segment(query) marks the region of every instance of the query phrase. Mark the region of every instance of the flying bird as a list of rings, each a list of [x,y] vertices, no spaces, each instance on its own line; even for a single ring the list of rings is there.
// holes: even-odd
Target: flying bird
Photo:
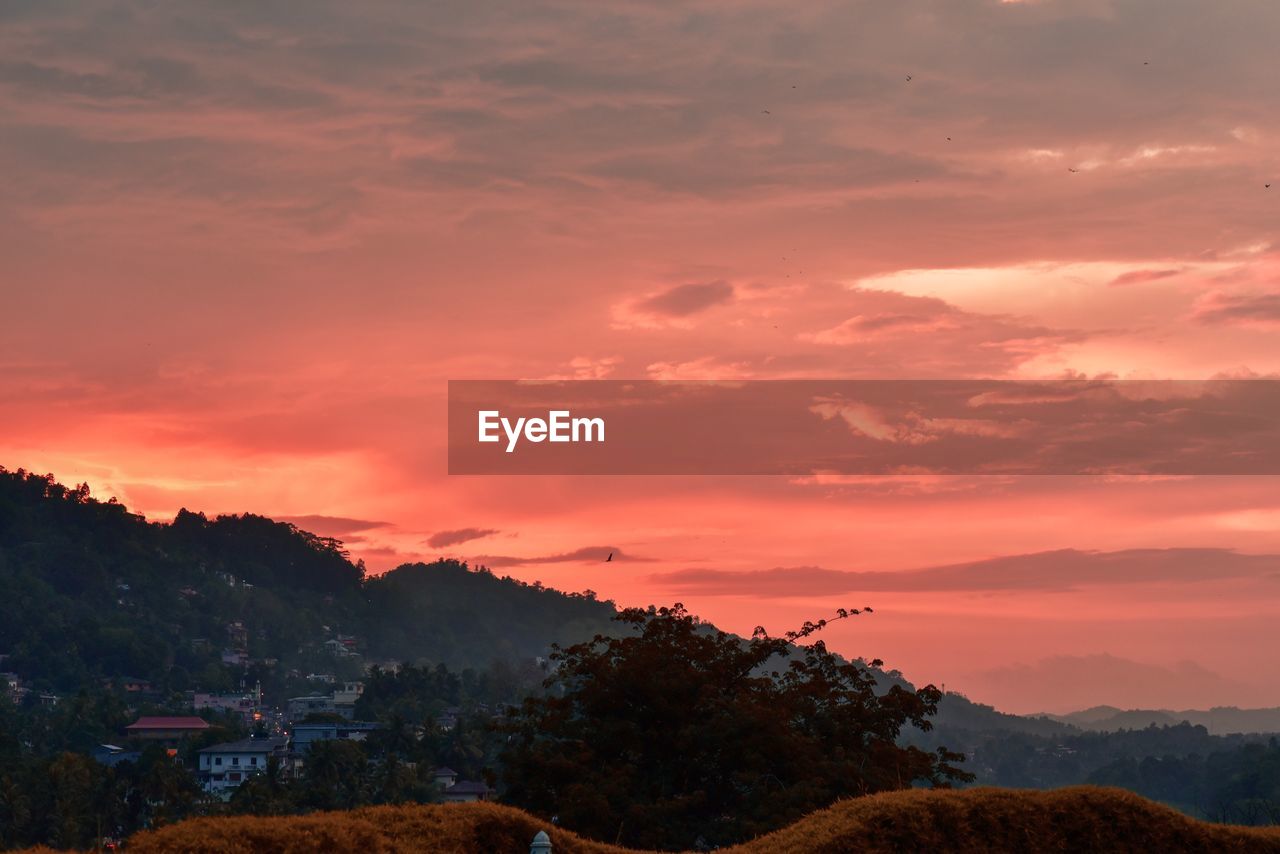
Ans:
[[[606,559],[606,562],[611,562],[613,559],[613,552],[610,552]]]
[[[952,138],[948,136],[946,139],[947,141],[951,141],[952,139]]]
[[[906,75],[906,81],[909,82],[913,79],[912,76],[913,75]]]
[[[769,110],[762,110],[761,113],[764,114],[768,115],[771,114]]]
[[[1078,173],[1079,171],[1078,169],[1070,167],[1067,167],[1067,171],[1071,173]]]

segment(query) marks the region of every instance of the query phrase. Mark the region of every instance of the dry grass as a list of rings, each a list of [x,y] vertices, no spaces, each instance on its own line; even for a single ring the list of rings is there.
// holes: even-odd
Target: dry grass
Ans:
[[[1121,789],[1079,786],[1048,791],[1017,790],[987,787],[949,791],[912,790],[843,801],[772,834],[728,850],[724,854],[765,854],[861,852],[1084,852],[1131,852],[1143,854],[1190,852],[1280,852],[1280,828],[1256,829],[1205,823]]]
[[[727,850],[723,854],[817,854],[843,852],[1143,852],[1280,852],[1280,829],[1253,829],[1204,823],[1120,789],[1074,787],[1046,792],[985,788],[951,791],[912,790],[843,801],[772,834]],[[133,837],[127,850],[141,854],[188,852],[226,852],[230,854],[300,854],[320,851],[371,854],[420,851],[495,854],[524,854],[537,830],[549,830],[556,854],[623,854],[628,850],[587,840],[515,809],[488,803],[368,808],[350,812],[275,818],[230,817],[193,820]]]

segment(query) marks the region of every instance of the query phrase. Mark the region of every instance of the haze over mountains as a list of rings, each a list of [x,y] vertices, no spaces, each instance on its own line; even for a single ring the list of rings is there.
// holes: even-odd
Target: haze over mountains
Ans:
[[[1233,707],[1217,707],[1207,710],[1128,709],[1124,710],[1111,706],[1099,706],[1063,715],[1046,715],[1045,717],[1086,730],[1112,732],[1127,729],[1142,729],[1152,726],[1169,726],[1184,722],[1206,727],[1210,734],[1223,735],[1242,733],[1263,733],[1280,732],[1280,708],[1241,709]]]

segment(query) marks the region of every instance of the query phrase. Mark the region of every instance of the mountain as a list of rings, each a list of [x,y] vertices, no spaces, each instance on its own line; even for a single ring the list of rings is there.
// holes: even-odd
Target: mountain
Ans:
[[[169,524],[149,522],[115,501],[95,501],[86,487],[68,488],[49,477],[0,468],[0,670],[15,672],[36,689],[70,692],[118,676],[147,680],[161,693],[199,687],[209,690],[228,688],[233,669],[248,667],[256,680],[271,672],[355,671],[361,661],[428,661],[456,669],[485,666],[495,660],[544,656],[552,642],[577,642],[609,629],[616,608],[589,595],[566,593],[495,576],[453,561],[405,565],[381,577],[367,578],[362,564],[352,562],[340,543],[255,514],[206,516],[184,510]]]
[[[1113,732],[1125,729],[1139,729],[1151,726],[1167,726],[1184,722],[1205,727],[1210,734],[1221,735],[1252,733],[1280,733],[1280,707],[1249,709],[1233,707],[1215,707],[1205,710],[1133,709],[1126,710],[1103,705],[1063,715],[1043,715],[1042,717],[1083,729],[1106,732]]]

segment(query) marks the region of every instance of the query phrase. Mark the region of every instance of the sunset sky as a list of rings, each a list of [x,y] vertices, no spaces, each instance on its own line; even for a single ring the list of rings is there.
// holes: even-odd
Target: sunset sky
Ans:
[[[342,540],[374,572],[443,555],[482,562],[501,573],[636,604],[681,602],[730,631],[784,630],[847,605],[877,610],[829,630],[829,645],[1014,712],[1063,711],[1103,702],[1124,706],[1280,705],[1280,477],[451,477],[446,474],[447,379],[1130,378],[1139,379],[1280,376],[1280,5],[1272,0],[942,0],[773,2],[512,0],[489,2],[146,3],[33,0],[0,5],[0,465],[52,473],[161,521],[185,508],[266,514]]]

